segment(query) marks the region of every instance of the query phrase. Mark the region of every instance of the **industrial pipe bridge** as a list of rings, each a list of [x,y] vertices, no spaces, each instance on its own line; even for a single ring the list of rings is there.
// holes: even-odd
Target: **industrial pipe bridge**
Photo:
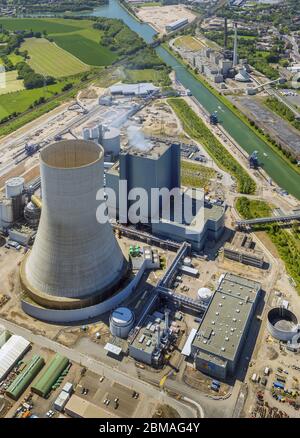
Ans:
[[[287,222],[291,222],[296,220],[300,220],[300,212],[295,214],[290,215],[278,216],[259,218],[244,220],[236,221],[236,228],[238,229],[242,229],[247,227],[251,227],[251,225],[270,223]]]
[[[162,286],[157,286],[156,290],[159,295],[176,304],[178,303],[179,304],[186,309],[195,311],[195,312],[203,314],[206,310],[207,309],[207,305],[198,300],[193,299],[184,295],[177,293],[170,289]]]

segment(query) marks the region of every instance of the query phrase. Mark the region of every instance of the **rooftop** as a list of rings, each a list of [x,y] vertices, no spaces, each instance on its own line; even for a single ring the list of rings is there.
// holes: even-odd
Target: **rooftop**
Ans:
[[[140,147],[142,148],[132,147],[128,148],[127,150],[122,153],[127,154],[134,156],[138,156],[143,157],[150,159],[154,159],[157,160],[162,155],[169,149],[170,145],[166,143],[158,141],[154,141],[156,142],[151,142],[151,143],[150,147]]]
[[[149,315],[146,319],[143,327],[139,331],[137,335],[131,345],[138,349],[143,351],[148,354],[152,354],[155,351],[158,339],[158,327],[160,327],[160,332],[162,336],[165,325],[164,321],[160,318],[153,315]]]
[[[221,361],[228,360],[233,361],[237,353],[245,327],[258,294],[261,288],[260,283],[233,274],[227,273],[222,280],[211,301],[193,342],[193,346],[201,350],[198,356],[208,355],[210,359]],[[219,359],[214,357],[219,355]]]

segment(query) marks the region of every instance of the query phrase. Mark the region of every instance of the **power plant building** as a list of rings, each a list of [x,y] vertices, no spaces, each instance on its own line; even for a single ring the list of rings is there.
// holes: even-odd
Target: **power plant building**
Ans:
[[[148,198],[148,211],[149,217],[157,212],[151,212],[151,188],[166,188],[170,190],[180,186],[181,177],[180,176],[180,145],[176,143],[169,145],[161,142],[157,142],[148,149],[144,149],[130,148],[128,151],[120,152],[119,160],[110,170],[106,172],[106,187],[112,188],[115,192],[118,200],[119,196],[119,181],[127,181],[127,193],[123,195],[128,197],[128,193],[135,188],[142,188],[147,192]],[[108,206],[111,210],[111,214],[115,214],[111,206],[108,200]],[[119,207],[117,202],[117,208]]]
[[[254,316],[257,304],[259,299],[261,287],[260,283],[238,276],[234,274],[226,273],[220,282],[218,287],[213,296],[192,343],[191,352],[197,369],[213,377],[224,379],[235,372],[241,352],[245,344],[251,322]]]
[[[172,240],[181,242],[188,241],[196,251],[201,251],[207,239],[218,240],[224,230],[225,206],[203,202],[200,207],[196,200],[202,192],[195,190],[193,195],[186,189],[181,189],[181,164],[180,145],[176,143],[168,144],[161,142],[157,142],[145,150],[133,148],[120,153],[119,160],[106,173],[106,188],[112,189],[116,195],[117,204],[115,209],[109,198],[107,202],[110,216],[119,218],[122,223],[130,222],[130,215],[128,211],[131,205],[129,201],[125,212],[118,204],[119,194],[119,182],[127,182],[126,193],[122,193],[122,197],[128,199],[128,193],[135,188],[143,188],[148,194],[148,218],[142,218],[146,223],[149,218],[156,219],[148,222],[153,234]],[[171,206],[169,215],[169,206],[164,204],[163,197],[160,197],[154,211],[151,202],[151,189],[159,189],[166,188],[171,191],[173,189],[180,189],[182,203],[184,196],[190,197],[195,215],[191,222],[177,221]]]

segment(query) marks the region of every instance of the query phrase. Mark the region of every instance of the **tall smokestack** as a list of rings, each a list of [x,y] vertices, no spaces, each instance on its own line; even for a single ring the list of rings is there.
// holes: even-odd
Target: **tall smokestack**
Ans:
[[[224,22],[224,47],[225,51],[227,49],[228,37],[228,26],[227,17],[225,17]]]
[[[100,204],[96,197],[97,191],[103,187],[104,158],[104,152],[102,147],[92,141],[76,140],[68,140],[51,144],[42,150],[40,156],[41,184],[43,195],[42,213],[35,241],[32,249],[23,260],[20,270],[22,284],[29,295],[36,302],[48,305],[52,308],[64,308],[65,304],[69,308],[76,302],[78,307],[83,301],[82,308],[92,301],[101,302],[114,292],[112,288],[118,284],[126,268],[125,258],[116,240],[109,222],[101,223],[97,222],[96,211]]]
[[[238,55],[237,51],[238,49],[237,32],[237,23],[234,23],[234,43],[233,60],[233,67],[236,67],[238,63]]]

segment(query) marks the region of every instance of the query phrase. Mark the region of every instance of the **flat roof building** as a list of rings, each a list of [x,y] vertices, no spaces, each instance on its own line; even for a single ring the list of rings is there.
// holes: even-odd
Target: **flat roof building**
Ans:
[[[114,95],[135,96],[146,96],[157,93],[159,90],[159,88],[150,83],[124,84],[122,83],[123,84],[118,84],[114,85],[109,88],[111,94]]]
[[[179,19],[166,25],[165,28],[167,32],[171,32],[176,30],[187,24],[189,22],[187,18],[183,18]]]
[[[75,394],[73,394],[65,406],[65,413],[74,418],[115,418],[116,416],[111,413],[92,403],[87,400],[82,398]]]
[[[214,377],[221,378],[225,378],[235,372],[239,357],[246,340],[250,324],[254,315],[261,289],[261,284],[257,282],[227,272],[222,279],[209,305],[193,341],[191,349],[192,354],[197,369]]]

